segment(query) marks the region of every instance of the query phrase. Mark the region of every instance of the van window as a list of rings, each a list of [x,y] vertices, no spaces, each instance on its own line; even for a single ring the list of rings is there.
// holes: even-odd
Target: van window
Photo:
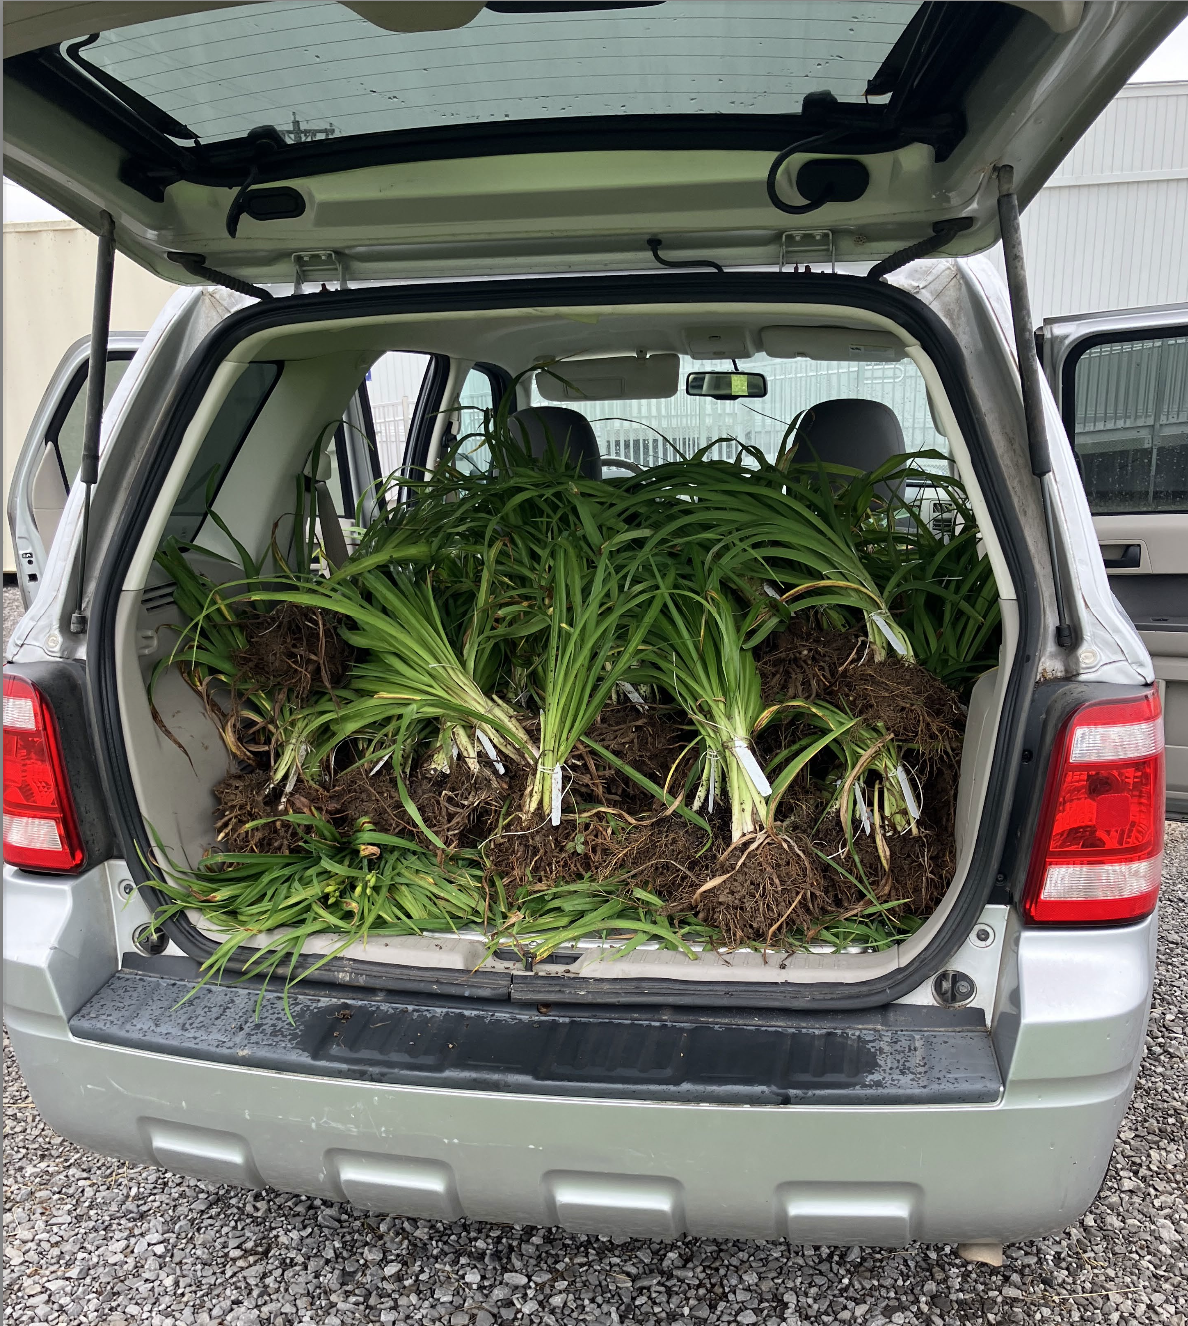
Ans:
[[[372,366],[365,379],[378,450],[381,474],[386,476],[402,469],[412,417],[431,358],[428,354],[403,351],[390,351],[381,356]]]
[[[604,460],[622,459],[634,467],[648,468],[711,447],[705,454],[712,459],[733,459],[748,445],[774,459],[791,424],[806,410],[822,402],[839,398],[876,400],[890,407],[900,421],[907,452],[935,450],[948,454],[948,442],[933,426],[924,380],[916,366],[908,359],[891,362],[835,361],[777,358],[758,353],[738,363],[742,370],[766,375],[768,396],[752,400],[723,401],[685,395],[685,379],[690,372],[731,371],[732,362],[681,357],[679,386],[676,396],[653,400],[564,402],[590,419]],[[946,469],[943,459],[920,462],[924,468]],[[539,395],[533,376],[532,404],[550,404]]]
[[[1065,423],[1073,443],[1091,509],[1096,515],[1136,512],[1188,512],[1188,336],[1182,328],[1167,334],[1147,337],[1091,338],[1064,366]]]

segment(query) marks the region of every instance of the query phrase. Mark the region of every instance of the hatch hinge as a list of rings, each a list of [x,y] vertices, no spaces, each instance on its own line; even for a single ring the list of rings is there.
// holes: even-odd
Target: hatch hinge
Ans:
[[[807,269],[809,258],[817,262],[828,261],[831,273],[836,273],[836,260],[835,237],[831,230],[787,231],[780,236],[779,271],[783,272],[791,254],[797,266],[804,260]]]
[[[348,288],[345,257],[336,251],[312,251],[292,254],[294,280],[293,295],[303,294],[306,282],[324,285],[331,280],[337,282],[337,289],[344,290]]]

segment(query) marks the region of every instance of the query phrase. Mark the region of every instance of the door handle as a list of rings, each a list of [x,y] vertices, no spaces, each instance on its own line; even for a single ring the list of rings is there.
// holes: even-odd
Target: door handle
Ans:
[[[1103,563],[1106,570],[1139,569],[1141,562],[1141,545],[1137,544],[1124,545],[1120,556],[1115,558],[1104,558]]]

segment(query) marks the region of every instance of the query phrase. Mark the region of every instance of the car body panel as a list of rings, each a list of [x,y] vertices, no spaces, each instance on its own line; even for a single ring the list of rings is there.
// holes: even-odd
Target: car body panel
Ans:
[[[788,1239],[794,1242],[899,1245],[911,1240],[1004,1242],[1049,1232],[1075,1220],[1095,1197],[1141,1060],[1153,973],[1156,918],[1123,928],[1078,933],[1009,929],[1003,955],[996,1047],[1007,1087],[997,1103],[978,1105],[864,1107],[691,1105],[387,1085],[262,1071],[114,1047],[73,1038],[66,1020],[111,975],[143,908],[137,896],[124,908],[125,871],[115,861],[73,881],[46,880],[5,866],[5,1021],[34,1101],[54,1130],[98,1152],[219,1182],[296,1191],[422,1219],[472,1218],[563,1226],[574,1231],[662,1238],[692,1235]]]

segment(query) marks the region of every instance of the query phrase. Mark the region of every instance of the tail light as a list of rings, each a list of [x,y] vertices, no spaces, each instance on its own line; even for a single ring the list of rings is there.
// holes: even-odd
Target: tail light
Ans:
[[[3,675],[3,853],[6,863],[34,870],[65,872],[78,870],[84,863],[84,854],[65,766],[57,721],[43,694],[19,675]]]
[[[1109,923],[1142,917],[1154,910],[1158,897],[1163,851],[1165,784],[1163,723],[1158,695],[1153,691],[1129,699],[1091,703],[1077,710],[1061,729],[1053,753],[1022,905],[1025,916],[1033,923],[1060,924]]]

